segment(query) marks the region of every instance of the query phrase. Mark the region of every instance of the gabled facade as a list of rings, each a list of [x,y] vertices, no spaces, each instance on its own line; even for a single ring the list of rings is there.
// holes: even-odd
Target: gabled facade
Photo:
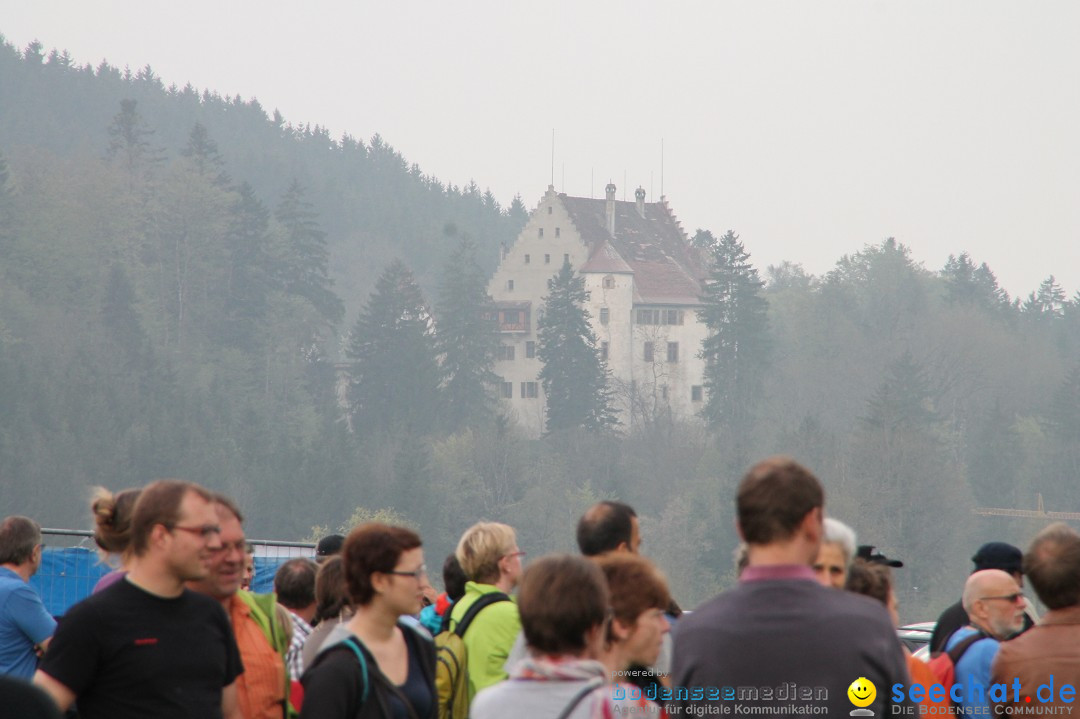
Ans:
[[[607,185],[605,200],[569,197],[550,186],[514,244],[502,250],[501,261],[490,282],[489,293],[495,301],[501,346],[494,370],[501,378],[499,393],[505,409],[526,431],[539,436],[545,426],[545,398],[537,376],[542,368],[536,353],[538,317],[551,280],[566,259],[583,278],[590,297],[586,309],[612,375],[620,421],[625,429],[656,419],[695,420],[704,403],[703,381],[704,361],[698,357],[706,331],[697,316],[705,270],[663,197],[659,203],[645,203],[645,190],[638,188],[635,202],[615,201],[615,185]]]

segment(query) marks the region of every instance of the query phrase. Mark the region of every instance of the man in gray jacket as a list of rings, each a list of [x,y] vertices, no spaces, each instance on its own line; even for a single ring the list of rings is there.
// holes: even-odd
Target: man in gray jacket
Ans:
[[[770,458],[753,467],[741,482],[737,496],[738,531],[748,547],[749,565],[742,574],[737,587],[710,600],[682,619],[676,628],[671,713],[679,716],[717,713],[822,714],[891,717],[894,684],[908,685],[907,672],[900,644],[884,606],[868,598],[820,586],[811,568],[823,537],[824,492],[818,480],[806,469],[788,458]]]

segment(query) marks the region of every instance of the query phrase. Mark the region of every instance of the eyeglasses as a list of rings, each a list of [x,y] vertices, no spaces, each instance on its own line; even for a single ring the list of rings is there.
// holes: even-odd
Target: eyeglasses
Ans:
[[[199,536],[205,539],[215,534],[221,535],[221,526],[208,524],[197,527],[190,527],[179,525],[166,526],[170,531],[174,530],[180,530],[195,535]]]
[[[982,597],[979,599],[983,601],[994,600],[1005,600],[1011,603],[1015,603],[1019,600],[1025,600],[1023,593],[1014,593],[1009,595],[995,596]]]
[[[513,552],[503,555],[502,559],[503,558],[525,557],[526,553],[525,551],[518,550],[518,551]]]
[[[384,572],[386,574],[401,576],[407,576],[412,577],[418,581],[423,577],[427,577],[427,572],[426,565],[422,565],[417,570],[408,572],[395,570]]]

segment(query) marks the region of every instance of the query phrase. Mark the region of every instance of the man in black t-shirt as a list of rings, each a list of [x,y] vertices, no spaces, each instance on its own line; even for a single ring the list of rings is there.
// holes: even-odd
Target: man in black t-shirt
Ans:
[[[176,480],[162,480],[145,487],[136,504],[132,521],[132,564],[127,578],[73,606],[63,618],[33,682],[50,694],[62,711],[77,699],[80,719],[132,719],[145,717],[187,719],[240,719],[235,680],[244,671],[228,618],[219,603],[184,588],[184,582],[203,577],[207,572],[211,551],[220,545],[220,531],[209,493],[197,485]]]

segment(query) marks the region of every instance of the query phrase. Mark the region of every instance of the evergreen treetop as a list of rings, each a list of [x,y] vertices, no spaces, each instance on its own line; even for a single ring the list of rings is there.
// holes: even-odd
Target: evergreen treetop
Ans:
[[[576,275],[567,259],[556,276],[549,281],[549,294],[544,299],[544,315],[537,323],[538,333],[537,355],[544,365],[538,377],[543,385],[547,403],[546,429],[549,434],[562,430],[584,429],[593,432],[610,429],[618,423],[612,404],[612,393],[608,386],[608,370],[597,349],[597,340],[589,324],[589,316],[583,305],[590,295],[584,288],[584,278]]]

